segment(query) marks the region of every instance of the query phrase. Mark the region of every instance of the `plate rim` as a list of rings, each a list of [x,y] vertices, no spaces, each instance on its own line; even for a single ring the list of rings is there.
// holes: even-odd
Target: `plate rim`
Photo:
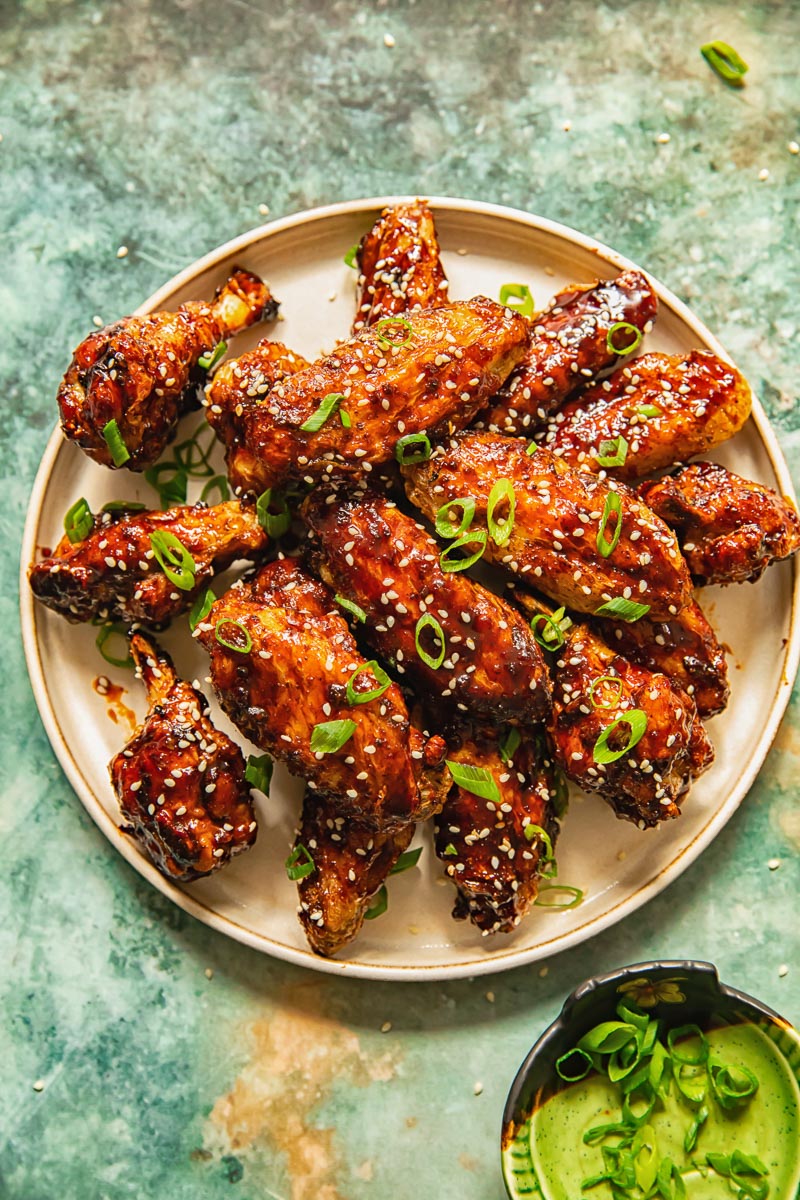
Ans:
[[[27,567],[34,557],[47,486],[60,452],[68,446],[57,423],[46,446],[31,489],[23,532],[20,559],[20,619],[25,659],[37,708],[54,754],[81,803],[111,844],[141,876],[184,911],[218,932],[272,957],[327,974],[380,980],[418,982],[495,974],[547,958],[590,939],[639,909],[677,879],[706,849],[744,800],[766,759],[788,704],[800,660],[800,564],[792,558],[791,608],[779,682],[753,756],[724,801],[694,838],[663,870],[615,904],[571,931],[557,934],[533,947],[497,950],[483,958],[444,964],[393,965],[320,957],[308,948],[295,948],[245,927],[164,878],[115,824],[83,774],[61,730],[46,684],[37,631],[38,609],[27,581]],[[598,259],[619,270],[634,269],[645,273],[660,301],[680,317],[699,340],[728,362],[734,361],[708,328],[672,291],[637,264],[604,243],[565,224],[512,207],[456,197],[427,197],[431,210],[488,216],[550,235],[595,254]],[[133,311],[136,316],[152,312],[174,291],[233,256],[286,231],[341,216],[349,216],[417,198],[410,194],[358,198],[304,210],[260,225],[216,247],[174,275]],[[797,504],[791,476],[776,435],[759,400],[754,396],[751,416],[782,493]]]

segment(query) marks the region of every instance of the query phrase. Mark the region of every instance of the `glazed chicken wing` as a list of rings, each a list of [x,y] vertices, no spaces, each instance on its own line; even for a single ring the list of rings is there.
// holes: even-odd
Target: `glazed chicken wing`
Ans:
[[[499,800],[481,798],[454,783],[441,813],[434,819],[436,852],[458,892],[453,917],[468,917],[485,935],[497,932],[511,932],[534,904],[548,855],[547,844],[540,831],[544,831],[554,847],[558,831],[554,806],[556,782],[554,765],[543,748],[543,740],[525,731],[510,763],[500,749],[497,730],[486,729],[476,730],[463,729],[449,748],[449,759],[490,772],[497,786]]]
[[[439,246],[432,214],[425,201],[419,200],[387,207],[359,245],[357,255],[359,274],[357,289],[357,313],[353,327],[354,334],[386,317],[402,315],[415,309],[433,307],[448,302],[448,284],[440,258]]]
[[[632,330],[613,329],[622,321],[642,333],[650,332],[656,314],[657,298],[645,276],[640,271],[630,270],[621,272],[617,279],[598,281],[589,285],[574,285],[558,293],[545,311],[534,316],[531,344],[526,356],[510,376],[486,411],[480,414],[475,427],[511,434],[523,434],[541,425],[548,416],[589,381],[619,361],[620,355],[608,345],[623,347],[631,343]]]
[[[689,569],[698,585],[756,581],[770,564],[795,554],[800,546],[800,519],[794,504],[767,487],[739,476],[716,463],[698,462],[681,468],[672,475],[641,485],[638,489],[639,496],[678,534]]]
[[[624,486],[611,487],[595,476],[575,471],[545,449],[528,454],[523,440],[490,434],[467,433],[456,436],[427,461],[404,469],[407,495],[432,521],[442,505],[466,496],[475,500],[473,527],[482,537],[487,527],[487,508],[493,487],[504,480],[513,488],[514,515],[509,537],[500,545],[487,535],[483,557],[521,576],[555,600],[578,611],[594,613],[604,604],[618,597],[649,605],[651,618],[668,619],[691,600],[691,580],[672,531]],[[494,509],[498,522],[508,523],[509,503]],[[598,548],[599,540],[605,547],[615,543],[607,557]],[[610,505],[619,505],[615,514]]]
[[[124,750],[113,758],[109,767],[112,783],[129,831],[161,873],[172,880],[190,881],[217,870],[255,842],[257,827],[251,796],[245,780],[245,763],[240,748],[210,722],[205,696],[176,675],[169,656],[139,632],[131,637],[131,652],[147,690],[149,713]]]
[[[63,432],[94,460],[109,467],[123,466],[139,472],[154,464],[167,445],[182,414],[196,404],[197,393],[207,374],[199,359],[212,355],[218,344],[261,319],[275,317],[278,306],[265,283],[247,271],[237,270],[210,302],[188,302],[175,311],[125,318],[89,335],[74,352],[73,360],[59,388],[58,399]],[[117,440],[108,425],[115,421]]]
[[[358,628],[377,653],[395,662],[397,672],[423,691],[427,698],[496,719],[535,722],[549,713],[549,681],[543,657],[527,623],[511,605],[464,574],[444,571],[439,564],[440,548],[418,523],[401,512],[394,503],[371,490],[319,487],[306,499],[302,513],[316,540],[315,567],[331,588],[364,611],[364,621]]]
[[[262,568],[253,579],[238,582],[218,600],[195,632],[210,655],[212,682],[224,710],[246,737],[288,765],[290,771],[306,779],[311,790],[336,797],[340,812],[385,829],[429,816],[441,806],[448,781],[443,763],[445,747],[441,738],[426,739],[411,725],[400,689],[381,676],[363,659],[330,591],[291,560],[277,560]]]
[[[106,510],[90,516],[92,529],[82,540],[72,543],[65,534],[51,556],[29,567],[29,583],[38,600],[75,623],[99,618],[130,623],[161,624],[187,610],[216,573],[222,571],[239,559],[255,560],[267,546],[268,539],[254,512],[234,500],[210,507],[201,504],[177,507],[163,511]],[[179,587],[169,578],[157,556],[152,539],[161,535],[177,539],[188,555],[194,570],[178,573],[183,582]],[[171,573],[170,558],[181,559],[172,542],[164,560]]]
[[[415,312],[409,316],[410,329],[398,324],[391,329],[373,326],[312,365],[274,384],[263,402],[242,410],[236,437],[257,467],[258,489],[279,487],[290,479],[327,480],[334,474],[370,473],[374,465],[388,461],[412,439],[408,454],[420,453],[420,444],[411,435],[439,436],[463,427],[501,384],[525,352],[530,331],[526,320],[488,299],[479,298]],[[209,399],[218,404],[215,387]],[[242,487],[244,482],[238,476],[234,485]]]
[[[543,440],[546,446],[565,461],[586,472],[604,471],[618,480],[633,481],[701,453],[736,434],[749,416],[752,400],[748,384],[735,368],[708,352],[695,350],[685,357],[653,353],[640,356],[602,382],[569,402],[551,420]],[[620,464],[598,462],[599,458],[621,458]]]

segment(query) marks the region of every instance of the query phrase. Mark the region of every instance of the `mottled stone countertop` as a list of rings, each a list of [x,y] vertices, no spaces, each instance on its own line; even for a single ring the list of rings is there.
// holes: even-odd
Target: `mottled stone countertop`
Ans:
[[[110,847],[80,806],[54,757],[33,704],[17,630],[16,565],[30,486],[55,417],[53,395],[68,355],[99,313],[105,321],[129,311],[182,265],[265,219],[346,198],[402,192],[463,196],[515,205],[588,231],[645,266],[692,305],[738,360],[767,409],[800,484],[800,415],[794,403],[800,352],[800,181],[797,4],[675,1],[387,3],[242,0],[5,0],[0,5],[0,339],[4,670],[3,677],[0,938],[3,1085],[0,1089],[0,1196],[5,1200],[245,1196],[247,1200],[500,1199],[498,1132],[504,1097],[520,1060],[572,987],[591,972],[655,956],[713,958],[723,977],[800,1020],[800,924],[797,913],[800,830],[800,705],[795,701],[755,787],[710,850],[659,898],[602,936],[547,963],[469,982],[401,985],[325,977],[264,958],[193,921],[147,885]],[[731,42],[751,65],[745,89],[730,90],[706,66],[697,47],[713,36]]]

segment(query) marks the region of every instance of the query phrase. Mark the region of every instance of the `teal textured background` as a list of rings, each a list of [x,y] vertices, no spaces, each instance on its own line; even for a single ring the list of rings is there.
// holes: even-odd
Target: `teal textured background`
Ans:
[[[0,877],[0,1047],[0,1196],[4,1200],[235,1197],[245,1200],[500,1199],[498,1136],[503,1100],[519,1061],[573,986],[592,972],[654,956],[711,958],[724,978],[800,1020],[798,889],[800,710],[796,700],[756,786],[714,845],[667,892],[614,929],[549,963],[469,983],[396,985],[327,978],[271,961],[214,934],[174,908],[127,867],[90,822],[60,771],[36,714],[17,633],[16,564],[30,485],[55,417],[53,395],[72,348],[92,325],[127,313],[180,267],[266,218],[352,197],[400,192],[462,196],[519,206],[591,233],[648,268],[690,304],[732,352],[763,401],[800,483],[800,425],[794,391],[800,359],[800,157],[788,145],[799,138],[797,3],[487,3],[261,3],[256,0],[131,0],[115,3],[0,0],[0,390],[4,501],[0,508],[5,714],[0,730],[2,873]],[[732,42],[751,66],[744,90],[730,90],[705,66],[697,47],[713,36]]]

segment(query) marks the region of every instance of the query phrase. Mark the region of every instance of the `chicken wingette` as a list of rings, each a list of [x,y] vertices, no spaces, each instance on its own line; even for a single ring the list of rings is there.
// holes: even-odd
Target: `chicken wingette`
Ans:
[[[278,306],[265,283],[249,272],[237,269],[210,302],[186,302],[175,311],[128,317],[90,334],[76,349],[71,363],[57,394],[63,433],[100,464],[140,471],[156,463],[169,441],[182,414],[197,404],[198,394],[221,343],[259,320],[275,318]]]
[[[433,216],[425,200],[417,200],[385,208],[374,226],[362,239],[357,249],[356,260],[359,272],[357,287],[357,312],[353,327],[354,334],[384,317],[403,315],[415,309],[433,307],[448,302],[448,282],[443,269]]]

